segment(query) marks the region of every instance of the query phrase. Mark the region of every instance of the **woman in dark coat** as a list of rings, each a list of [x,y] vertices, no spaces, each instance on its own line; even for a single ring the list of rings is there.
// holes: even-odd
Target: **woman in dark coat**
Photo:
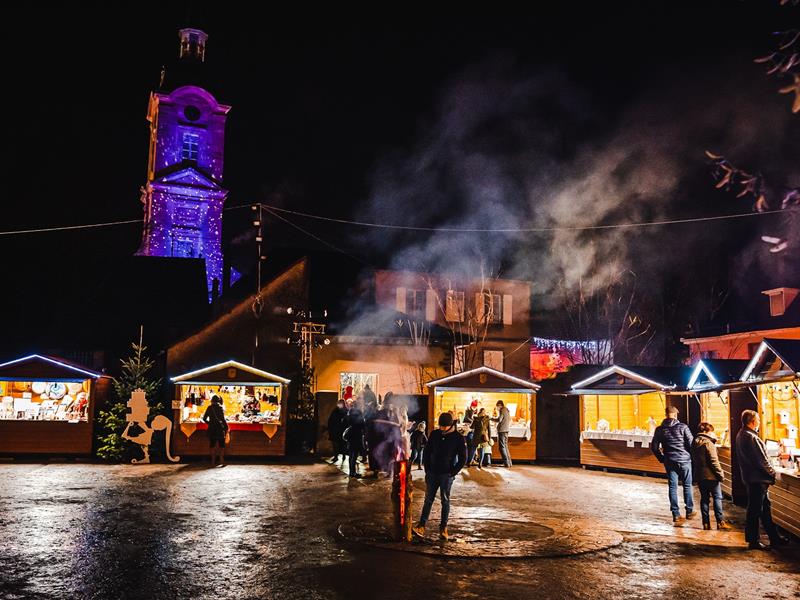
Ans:
[[[490,425],[490,421],[489,417],[486,413],[484,408],[480,408],[479,412],[473,419],[472,426],[473,438],[473,442],[478,450],[478,468],[482,469],[483,462],[486,455],[486,449],[489,448],[488,460],[491,465],[491,448]]]
[[[365,451],[365,424],[363,415],[359,409],[355,407],[350,409],[347,418],[348,425],[343,434],[343,440],[347,445],[349,461],[349,477],[360,478],[361,476],[358,472],[358,466],[357,462],[358,458]]]
[[[225,440],[228,429],[228,425],[226,421],[223,406],[223,402],[220,396],[214,395],[203,416],[203,421],[209,426],[207,431],[210,447],[211,467],[215,466],[217,455],[219,458],[220,466],[224,466],[225,444]]]
[[[724,473],[718,458],[716,447],[716,440],[713,434],[714,428],[712,424],[703,422],[699,426],[698,434],[694,439],[691,449],[693,480],[698,483],[701,496],[701,513],[704,530],[711,530],[710,519],[710,501],[713,497],[714,511],[718,529],[727,530],[732,528],[724,519],[722,504],[722,498],[721,483],[724,479]]]

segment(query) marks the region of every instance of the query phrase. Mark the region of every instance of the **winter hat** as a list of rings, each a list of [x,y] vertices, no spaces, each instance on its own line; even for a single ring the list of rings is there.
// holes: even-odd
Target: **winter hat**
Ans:
[[[438,421],[439,427],[450,428],[453,424],[453,416],[448,412],[444,412],[439,416]]]

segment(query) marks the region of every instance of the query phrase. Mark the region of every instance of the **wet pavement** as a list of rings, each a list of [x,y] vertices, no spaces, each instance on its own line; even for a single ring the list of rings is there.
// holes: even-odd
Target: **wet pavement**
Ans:
[[[510,469],[471,470],[459,476],[453,490],[452,530],[468,553],[451,549],[432,538],[423,553],[399,551],[379,546],[390,485],[385,479],[350,480],[335,466],[321,464],[234,464],[218,470],[199,465],[108,466],[83,464],[0,464],[0,598],[399,598],[643,598],[800,598],[800,547],[796,544],[778,551],[755,552],[742,549],[742,511],[725,504],[737,528],[735,532],[702,531],[698,520],[683,528],[671,527],[664,480],[567,468],[519,466]],[[502,551],[526,546],[538,548],[531,559]],[[423,493],[420,485],[414,497],[414,514],[419,514]],[[559,544],[581,548],[581,553],[552,551]],[[429,529],[435,533],[439,515],[437,502]]]

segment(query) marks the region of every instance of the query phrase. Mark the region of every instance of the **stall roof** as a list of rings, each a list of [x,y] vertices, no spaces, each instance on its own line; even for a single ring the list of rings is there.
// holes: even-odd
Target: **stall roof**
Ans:
[[[761,343],[739,379],[744,382],[777,380],[800,375],[800,340],[784,339],[764,339]]]
[[[170,378],[173,383],[198,383],[217,384],[228,383],[232,384],[273,382],[283,384],[289,384],[290,380],[279,376],[233,360],[223,362]],[[255,375],[258,379],[251,377]]]
[[[639,394],[655,391],[672,392],[685,390],[691,373],[691,367],[644,367],[640,366],[624,367],[617,365],[613,365],[602,369],[593,375],[572,385],[572,394],[622,393]]]
[[[695,365],[687,385],[688,390],[693,391],[719,389],[725,387],[729,387],[733,384],[740,383],[739,377],[741,373],[746,366],[748,361],[744,360],[724,359],[700,359]]]
[[[0,364],[0,379],[5,380],[28,381],[83,381],[89,378],[101,378],[102,373],[97,372],[60,358],[37,354],[32,354]]]
[[[464,387],[470,387],[470,380],[477,377],[479,382],[482,375],[486,377],[486,381],[481,381],[482,386],[489,383],[489,377],[499,380],[499,383],[511,383],[517,386],[533,390],[537,390],[541,387],[536,383],[507,374],[485,366],[484,366],[452,375],[426,383],[425,386],[429,388],[437,387],[445,385],[452,386],[455,384],[462,383]],[[494,387],[509,387],[500,385]]]

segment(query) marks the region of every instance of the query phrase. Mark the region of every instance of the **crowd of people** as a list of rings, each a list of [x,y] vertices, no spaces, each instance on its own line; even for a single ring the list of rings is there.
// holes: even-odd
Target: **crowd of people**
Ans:
[[[426,493],[420,518],[412,533],[422,537],[437,493],[442,505],[439,534],[441,539],[449,539],[448,526],[451,489],[456,476],[465,466],[475,465],[479,470],[491,462],[491,450],[494,443],[490,425],[495,422],[503,467],[511,467],[508,445],[509,412],[502,401],[497,401],[493,417],[488,415],[486,409],[473,400],[463,413],[443,412],[438,417],[438,428],[427,437],[425,422],[409,423],[406,405],[395,401],[390,391],[381,402],[367,386],[357,399],[352,398],[352,388],[337,404],[328,421],[329,435],[334,447],[334,461],[348,457],[350,477],[359,478],[358,462],[365,462],[375,478],[382,473],[392,476],[396,461],[405,460],[425,470]],[[674,525],[679,526],[696,517],[692,486],[696,482],[700,493],[700,513],[704,530],[710,530],[712,509],[718,530],[733,529],[724,516],[721,484],[726,478],[717,454],[714,426],[706,422],[700,423],[697,435],[693,436],[688,426],[678,419],[678,409],[671,405],[666,410],[666,417],[654,432],[650,450],[664,466],[668,481],[668,497]],[[750,549],[765,549],[759,540],[759,529],[762,525],[773,546],[785,545],[789,541],[780,534],[772,520],[769,487],[775,484],[776,474],[769,461],[764,443],[758,435],[759,417],[755,411],[745,409],[741,416],[742,427],[736,438],[736,453],[742,479],[747,488],[745,539]],[[685,517],[681,513],[678,495],[678,486],[682,486]]]
[[[733,529],[724,517],[721,484],[726,479],[717,454],[713,425],[705,422],[700,423],[697,436],[693,436],[687,424],[678,420],[678,409],[672,406],[666,408],[666,418],[655,430],[650,449],[664,466],[668,481],[668,496],[674,525],[681,526],[687,520],[696,518],[692,488],[693,482],[697,483],[700,493],[700,512],[704,531],[712,529],[710,517],[712,500],[717,529],[728,530]],[[741,416],[742,427],[736,438],[736,455],[742,480],[747,487],[747,499],[745,539],[750,549],[765,549],[764,545],[759,541],[759,526],[763,526],[773,546],[785,545],[789,541],[779,533],[772,519],[768,487],[776,483],[776,473],[769,461],[764,443],[757,432],[760,425],[758,413],[752,410],[744,410]],[[682,483],[685,517],[681,515],[678,496],[678,485]]]
[[[426,440],[424,423],[410,423],[405,403],[396,402],[392,392],[387,392],[382,402],[367,384],[358,396],[354,398],[352,387],[348,386],[329,417],[328,424],[329,437],[334,448],[334,462],[348,458],[350,477],[361,478],[358,467],[359,461],[367,465],[367,469],[374,478],[383,475],[392,476],[395,462],[413,457],[421,465],[422,455]],[[415,427],[414,433],[409,431],[409,427]],[[422,433],[422,437],[415,435],[418,431]]]

